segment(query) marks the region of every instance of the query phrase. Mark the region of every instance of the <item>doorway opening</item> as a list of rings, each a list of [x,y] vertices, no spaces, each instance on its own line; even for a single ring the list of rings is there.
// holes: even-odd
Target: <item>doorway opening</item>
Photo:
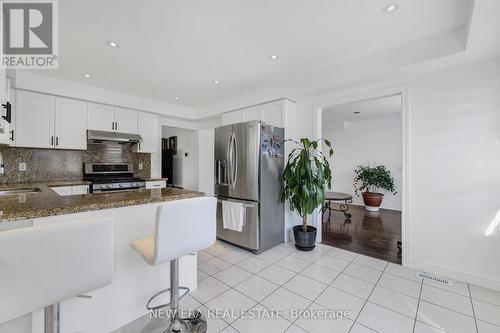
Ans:
[[[402,264],[402,227],[404,155],[403,97],[401,93],[337,104],[321,108],[321,137],[332,141],[335,153],[329,161],[332,172],[332,193],[327,193],[327,199],[333,199],[326,202],[320,218],[322,243],[357,253],[399,264]],[[384,197],[379,210],[375,212],[373,206],[366,207],[360,191],[356,195],[354,181],[358,166],[374,167],[383,166],[389,171],[394,183],[394,194],[389,191],[383,191]]]

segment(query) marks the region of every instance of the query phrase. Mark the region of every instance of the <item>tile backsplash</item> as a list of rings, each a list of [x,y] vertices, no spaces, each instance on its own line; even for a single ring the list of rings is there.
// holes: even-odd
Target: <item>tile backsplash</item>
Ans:
[[[87,151],[70,150],[0,147],[0,151],[3,153],[4,159],[5,170],[4,174],[0,174],[0,184],[12,183],[41,182],[63,180],[72,180],[81,179],[83,174],[83,163],[90,162],[113,163],[134,163],[135,177],[149,178],[151,175],[151,158],[150,154],[132,152],[131,145],[105,144],[88,144]],[[26,163],[26,171],[19,171],[19,163]],[[142,163],[143,169],[139,170],[139,163]]]

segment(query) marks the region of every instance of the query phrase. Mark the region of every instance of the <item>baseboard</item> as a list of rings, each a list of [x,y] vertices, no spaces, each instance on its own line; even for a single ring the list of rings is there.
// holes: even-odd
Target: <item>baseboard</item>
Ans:
[[[486,288],[494,290],[500,291],[500,280],[497,280],[473,274],[452,269],[448,267],[443,267],[417,260],[410,260],[410,267],[417,270],[421,270],[427,272],[443,277],[445,277],[473,284]]]

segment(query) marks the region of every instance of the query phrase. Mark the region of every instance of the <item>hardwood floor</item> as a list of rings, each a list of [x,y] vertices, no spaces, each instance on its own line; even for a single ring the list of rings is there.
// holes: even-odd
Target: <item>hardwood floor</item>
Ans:
[[[324,212],[322,230],[322,243],[369,256],[389,261],[394,263],[401,264],[401,258],[398,254],[397,242],[401,240],[401,211],[381,209],[379,213],[367,212],[363,206],[350,206],[351,219],[351,223],[347,223],[343,213],[334,211],[331,212],[331,217],[329,218],[328,210]]]

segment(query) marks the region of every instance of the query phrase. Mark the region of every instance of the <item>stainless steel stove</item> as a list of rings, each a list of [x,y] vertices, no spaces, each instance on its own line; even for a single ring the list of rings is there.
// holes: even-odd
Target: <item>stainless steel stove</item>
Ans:
[[[91,182],[90,191],[93,193],[119,191],[127,191],[145,188],[145,179],[134,177],[133,164],[97,163],[84,163],[84,179]]]

